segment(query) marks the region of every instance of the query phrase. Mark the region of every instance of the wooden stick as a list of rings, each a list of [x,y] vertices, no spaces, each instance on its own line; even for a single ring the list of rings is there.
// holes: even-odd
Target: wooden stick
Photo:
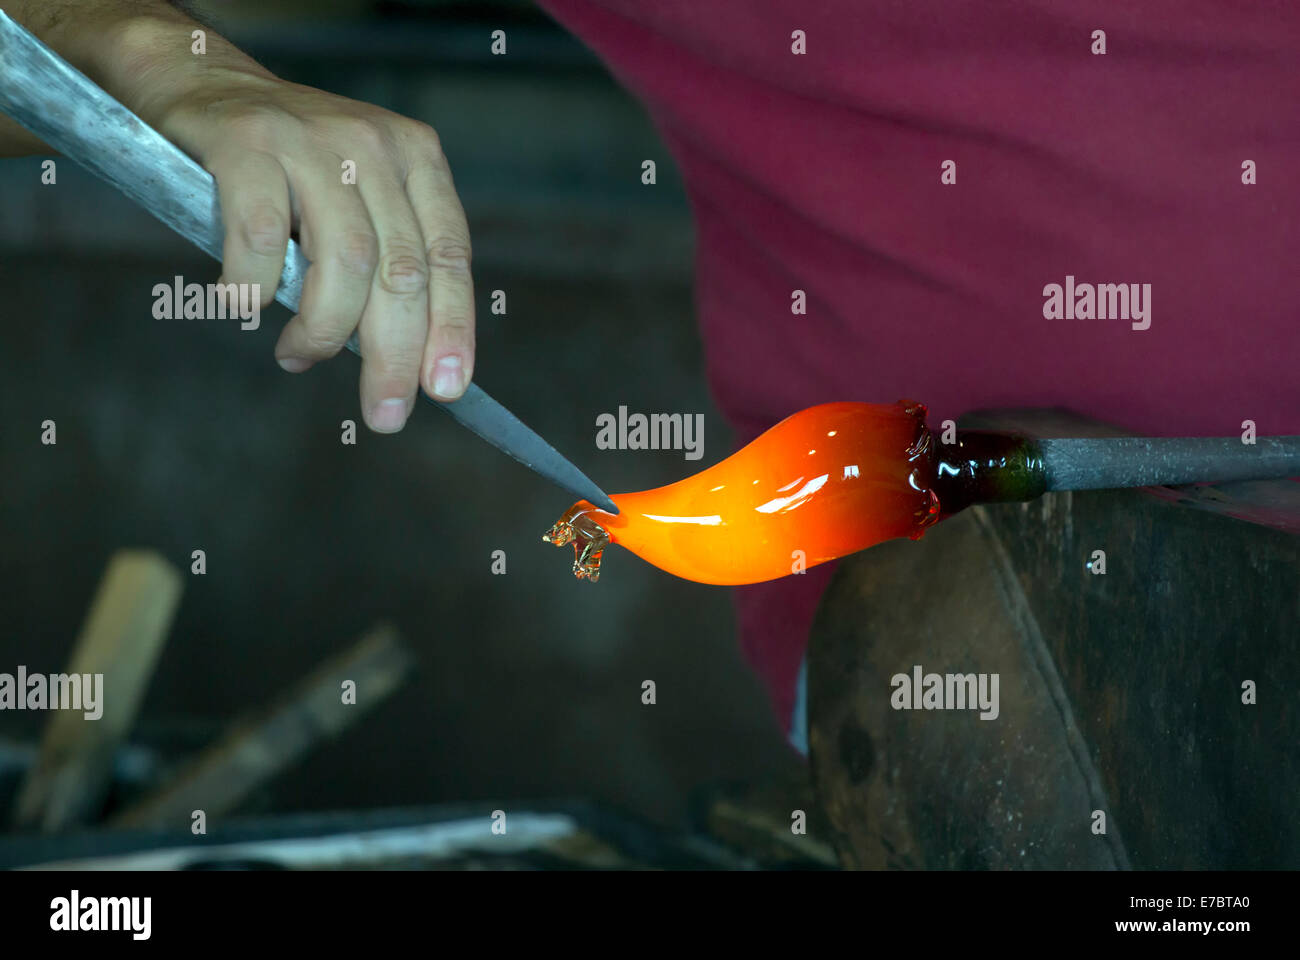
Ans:
[[[103,678],[98,688],[102,713],[94,720],[78,709],[54,711],[47,725],[37,762],[25,776],[14,810],[14,826],[52,832],[96,819],[110,785],[114,755],[131,730],[180,600],[183,584],[180,574],[163,556],[151,551],[122,550],[112,556],[84,624],[68,668],[68,674]]]
[[[110,820],[111,827],[156,827],[180,830],[190,828],[195,811],[202,811],[207,819],[235,808],[248,794],[305,754],[321,740],[338,734],[400,685],[411,668],[412,657],[401,644],[396,629],[388,625],[378,625],[347,652],[326,662],[276,705],[263,714],[236,724],[222,741],[202,752],[189,766],[159,790]],[[344,683],[354,682],[354,703],[344,702]]]

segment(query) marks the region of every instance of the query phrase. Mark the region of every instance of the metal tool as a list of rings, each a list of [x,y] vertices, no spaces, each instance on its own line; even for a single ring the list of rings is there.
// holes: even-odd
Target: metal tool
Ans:
[[[1300,476],[1300,436],[1257,437],[1254,443],[1243,443],[1240,438],[1034,438],[990,431],[957,430],[954,444],[935,444],[937,461],[936,490],[946,514],[975,503],[1031,500],[1047,492],[1274,479]]]
[[[212,256],[221,259],[223,234],[216,188],[212,175],[0,10],[0,109],[47,143],[127,195],[165,224]],[[574,495],[614,514],[619,510],[612,500],[573,464],[475,384],[471,384],[460,399],[445,403],[422,395],[490,444]],[[291,239],[275,298],[296,313],[309,263]],[[360,357],[359,339],[355,332],[345,346]]]
[[[1048,490],[1075,490],[1270,479],[1300,476],[1300,436],[1258,437],[1253,444],[1244,444],[1240,438],[1146,438],[1042,439],[1036,441],[1042,452]]]

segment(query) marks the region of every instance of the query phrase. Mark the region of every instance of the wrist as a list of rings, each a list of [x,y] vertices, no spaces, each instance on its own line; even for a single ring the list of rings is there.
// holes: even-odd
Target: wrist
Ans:
[[[143,6],[137,2],[86,4],[78,16],[61,18],[37,34],[49,45],[146,122],[173,140],[177,138],[171,128],[178,105],[193,99],[203,88],[225,86],[246,78],[249,82],[274,81],[274,76],[211,29],[200,24],[163,2]],[[203,30],[203,52],[197,52],[194,31]]]
[[[247,79],[251,84],[275,80],[274,76],[215,32],[183,16],[175,18],[150,16],[128,18],[115,26],[111,44],[117,51],[108,57],[113,63],[106,65],[106,78],[114,85],[105,87],[144,120],[170,138],[177,139],[171,127],[179,105],[198,99],[205,89],[223,88]],[[203,30],[202,53],[196,51],[197,40],[193,35],[196,30]]]

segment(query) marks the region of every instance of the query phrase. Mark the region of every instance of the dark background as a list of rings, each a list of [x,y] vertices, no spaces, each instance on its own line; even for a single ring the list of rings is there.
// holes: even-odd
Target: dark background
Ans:
[[[724,781],[754,782],[799,771],[757,682],[738,655],[727,591],[679,581],[614,548],[599,585],[575,582],[570,556],[538,541],[570,499],[422,403],[404,432],[383,438],[360,428],[356,447],[339,443],[341,420],[359,420],[356,359],[346,354],[298,378],[280,372],[271,351],[287,311],[273,305],[255,333],[227,321],[154,320],[152,286],[180,274],[189,282],[215,282],[219,267],[68,161],[59,161],[57,185],[41,186],[38,157],[0,162],[0,412],[0,624],[0,670],[61,671],[109,555],[124,546],[160,550],[185,574],[181,606],[143,707],[135,741],[179,755],[207,743],[239,715],[264,705],[381,619],[395,622],[418,660],[414,677],[383,706],[252,798],[244,813],[473,801],[510,805],[545,796],[588,796],[672,826],[683,822],[693,790]],[[577,43],[528,3],[381,4],[358,2],[199,3],[198,12],[282,77],[391,108],[434,125],[443,139],[473,234],[480,352],[475,379],[610,491],[649,488],[693,472],[730,452],[728,430],[708,398],[691,298],[691,224],[681,184],[646,114]],[[684,461],[682,453],[597,451],[594,418],[622,404],[633,410],[706,414],[704,460]],[[11,712],[0,718],[0,744],[33,743],[45,716]],[[491,30],[507,30],[508,55],[490,56]],[[58,446],[40,445],[40,422],[57,421]],[[207,551],[207,575],[189,575],[191,550]],[[658,162],[658,185],[640,184],[642,160]],[[507,291],[508,315],[487,311],[494,289]],[[506,550],[508,574],[490,574],[492,550]],[[641,682],[656,680],[658,704],[641,705]]]

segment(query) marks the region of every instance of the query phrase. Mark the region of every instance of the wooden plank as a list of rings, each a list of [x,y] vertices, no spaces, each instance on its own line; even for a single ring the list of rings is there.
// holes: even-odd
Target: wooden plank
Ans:
[[[114,754],[130,732],[184,589],[181,574],[161,555],[152,551],[123,550],[112,555],[67,668],[67,674],[102,675],[100,694],[102,713],[94,720],[78,709],[53,712],[45,731],[38,760],[28,772],[15,804],[14,825],[21,829],[35,828],[50,832],[95,820],[109,788]]]
[[[389,695],[405,680],[413,661],[392,625],[377,625],[350,650],[326,662],[283,699],[262,714],[237,723],[223,740],[206,750],[161,789],[110,820],[114,828],[147,827],[189,829],[193,812],[201,810],[209,819],[232,810],[254,790],[313,749],[321,740],[337,735]],[[355,703],[344,703],[342,692],[345,681],[355,682]]]

